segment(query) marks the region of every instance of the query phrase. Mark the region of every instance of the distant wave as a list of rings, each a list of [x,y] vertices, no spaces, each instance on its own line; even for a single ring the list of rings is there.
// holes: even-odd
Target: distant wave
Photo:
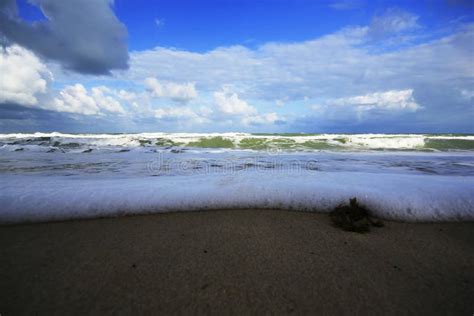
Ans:
[[[425,134],[259,134],[237,133],[164,133],[116,134],[73,134],[51,133],[36,133],[32,134],[0,134],[0,147],[11,150],[33,150],[35,145],[40,150],[61,150],[66,151],[80,149],[100,149],[106,147],[179,147],[216,148],[256,150],[304,151],[324,150],[329,151],[394,150],[429,151],[474,151],[474,135],[459,135],[447,134],[443,135]]]

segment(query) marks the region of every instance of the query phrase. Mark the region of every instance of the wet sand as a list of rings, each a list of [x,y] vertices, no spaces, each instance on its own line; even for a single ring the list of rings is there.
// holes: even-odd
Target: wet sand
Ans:
[[[0,314],[109,314],[164,313],[235,314],[286,313],[307,314],[447,314],[470,315],[474,314],[474,223],[415,224],[386,222],[384,228],[375,228],[368,234],[345,232],[333,227],[327,215],[310,213],[267,210],[227,210],[223,211],[192,212],[0,227]]]

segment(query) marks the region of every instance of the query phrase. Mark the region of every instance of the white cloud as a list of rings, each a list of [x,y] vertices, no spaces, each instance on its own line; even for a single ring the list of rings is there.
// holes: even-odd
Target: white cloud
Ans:
[[[111,96],[114,92],[110,89],[104,86],[94,87],[91,90],[91,94],[96,103],[100,109],[110,113],[115,113],[124,114],[125,112],[120,103],[115,98]]]
[[[26,106],[34,106],[38,104],[38,95],[47,93],[48,83],[52,80],[52,76],[47,67],[31,52],[17,45],[7,47],[0,47],[0,103],[4,103],[8,102],[15,103]]]
[[[201,124],[209,121],[206,116],[209,112],[209,110],[205,108],[201,108],[200,110],[196,111],[189,107],[180,106],[178,107],[169,107],[159,108],[154,110],[154,117],[160,120],[177,121],[191,121],[197,124]]]
[[[214,118],[218,121],[223,118],[229,120],[230,124],[237,122],[245,126],[252,125],[262,125],[273,124],[277,121],[283,121],[276,112],[260,114],[256,108],[250,105],[245,101],[239,98],[238,94],[232,91],[231,86],[223,86],[221,91],[214,92],[214,104],[218,114]]]
[[[247,116],[242,118],[242,123],[245,125],[258,125],[273,124],[278,121],[283,121],[283,119],[279,117],[278,113],[272,112],[271,113],[267,113],[259,115],[255,115]]]
[[[379,38],[402,32],[413,30],[419,28],[418,22],[418,16],[406,11],[396,8],[392,8],[387,10],[381,15],[375,16],[372,20],[369,30],[370,35],[375,38]]]
[[[246,115],[253,114],[257,112],[255,108],[251,106],[245,101],[240,99],[237,93],[231,91],[229,87],[224,86],[222,91],[217,91],[213,94],[216,107],[218,111],[224,114],[231,115]]]
[[[182,84],[177,83],[173,82],[167,82],[161,83],[155,78],[150,77],[145,80],[145,85],[152,95],[157,98],[169,98],[175,101],[180,102],[187,102],[197,97],[198,95],[195,86],[195,82],[190,82]]]
[[[254,50],[241,46],[235,46],[215,49],[205,53],[198,53],[158,47],[152,50],[132,53],[131,57],[130,70],[121,77],[125,80],[131,79],[136,80],[160,73],[165,80],[177,82],[184,82],[189,81],[196,82],[203,91],[216,91],[224,85],[230,85],[239,87],[239,95],[247,99],[256,99],[273,100],[286,98],[290,101],[307,96],[311,97],[323,94],[331,94],[335,81],[342,83],[354,80],[354,76],[359,76],[373,58],[363,49],[356,47],[365,41],[367,28],[351,28],[310,41],[295,43],[268,43]],[[340,91],[338,86],[335,91]]]
[[[66,86],[63,90],[59,92],[59,96],[57,97],[50,103],[49,108],[56,111],[81,114],[86,115],[99,115],[104,114],[104,112],[119,114],[124,114],[125,111],[117,100],[110,95],[112,91],[105,87],[93,87],[90,92],[81,84],[76,84],[71,86]]]
[[[330,105],[343,106],[351,106],[355,107],[359,110],[365,110],[380,109],[400,111],[406,110],[409,111],[415,111],[421,108],[419,104],[415,100],[413,96],[413,89],[408,89],[406,90],[395,90],[371,93],[363,95],[337,99],[329,102]]]
[[[131,91],[123,90],[124,89],[120,90],[116,93],[117,97],[121,99],[126,101],[131,102],[135,101],[139,97],[137,93]]]
[[[99,114],[100,111],[96,103],[92,97],[88,95],[88,93],[84,86],[80,84],[74,84],[76,85],[66,87],[60,92],[58,97],[54,99],[53,103],[51,104],[51,108],[57,111],[63,112],[76,113],[87,115],[94,115]]]
[[[128,72],[118,75],[125,80],[143,80],[143,78],[152,77],[159,73],[162,79],[169,82],[198,82],[199,86],[214,91],[220,89],[222,85],[238,82],[245,80],[252,81],[253,69],[256,70],[260,63],[258,60],[254,60],[252,51],[240,46],[234,46],[225,48],[218,48],[206,53],[198,53],[158,47],[154,49],[132,53],[131,60],[133,64]]]
[[[239,46],[220,48],[203,53],[198,53],[158,47],[152,50],[131,53],[130,71],[125,74],[123,78],[137,80],[158,73],[164,74],[166,80],[177,82],[193,81],[197,83],[204,93],[218,90],[224,85],[239,86],[239,98],[270,101],[287,99],[287,104],[305,97],[334,99],[344,94],[362,95],[368,91],[400,90],[407,86],[416,86],[423,85],[429,88],[439,85],[449,85],[458,90],[460,82],[465,86],[466,78],[472,78],[472,49],[469,45],[474,39],[474,27],[470,25],[461,29],[455,34],[426,43],[407,47],[394,51],[373,52],[368,27],[351,28],[312,40],[298,43],[268,43],[254,50]],[[380,22],[376,22],[391,30],[402,30],[415,25],[415,17],[409,17],[405,19]]]
[[[31,52],[17,45],[14,45],[6,48],[1,48],[0,55],[0,72],[2,79],[0,82],[0,103],[11,102],[26,106],[33,107],[61,112],[74,113],[89,115],[96,115],[108,113],[124,114],[126,112],[114,96],[115,92],[104,86],[94,87],[89,91],[81,84],[69,85],[56,94],[49,86],[53,79],[52,75],[45,64]]]

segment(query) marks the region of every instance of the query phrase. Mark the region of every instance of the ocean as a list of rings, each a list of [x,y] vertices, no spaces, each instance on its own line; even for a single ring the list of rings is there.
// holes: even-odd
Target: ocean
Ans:
[[[300,134],[196,133],[85,134],[40,133],[0,134],[0,223],[30,222],[192,210],[258,208],[326,212],[354,197],[377,216],[386,219],[408,221],[447,221],[474,220],[474,135],[440,134]]]

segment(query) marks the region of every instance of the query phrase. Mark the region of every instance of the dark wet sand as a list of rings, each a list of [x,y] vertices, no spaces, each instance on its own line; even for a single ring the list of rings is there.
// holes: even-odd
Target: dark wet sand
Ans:
[[[233,314],[287,313],[306,314],[445,314],[472,315],[474,311],[474,223],[430,224],[408,224],[391,222],[364,235],[342,231],[331,226],[327,215],[283,211],[253,210],[233,210],[168,214],[0,227],[0,315],[35,314],[137,314],[162,312],[166,313]]]

